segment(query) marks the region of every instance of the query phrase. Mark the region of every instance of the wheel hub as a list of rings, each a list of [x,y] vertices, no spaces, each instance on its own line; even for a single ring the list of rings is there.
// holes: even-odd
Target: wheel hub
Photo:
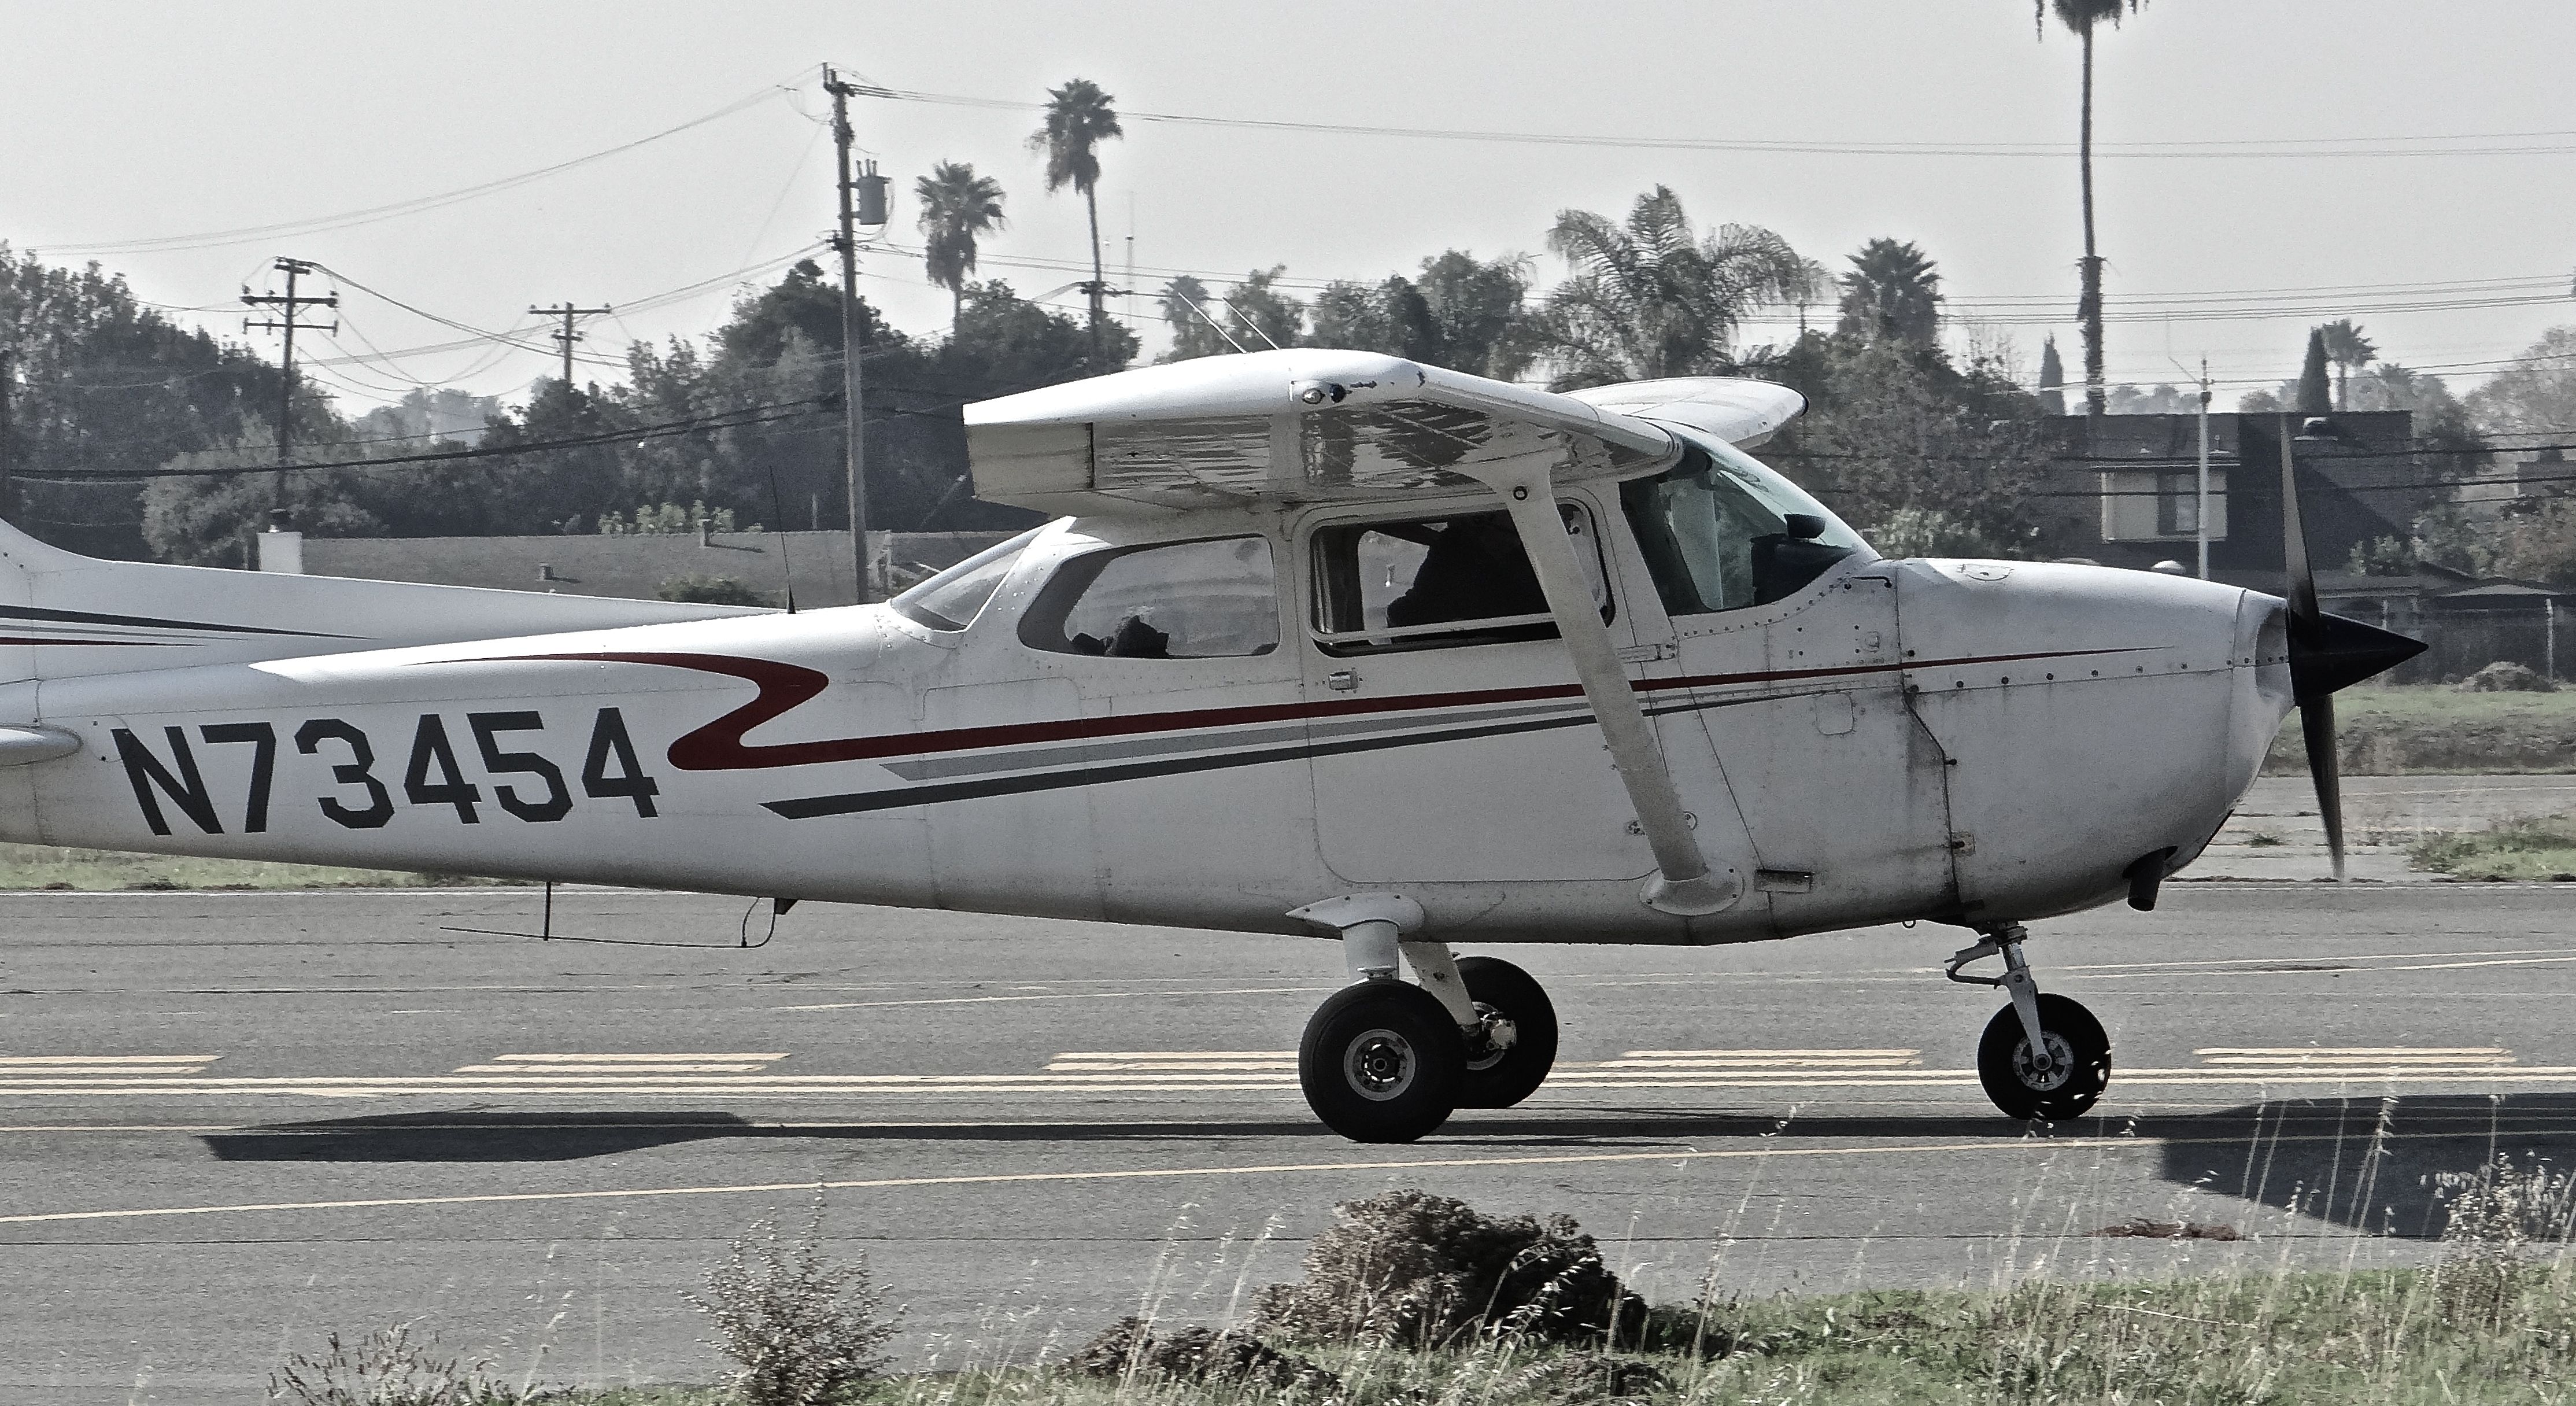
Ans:
[[[1346,1046],[1343,1064],[1347,1082],[1353,1091],[1372,1101],[1384,1102],[1402,1095],[1413,1083],[1418,1059],[1408,1039],[1393,1031],[1380,1028],[1364,1032]]]
[[[1474,1006],[1478,1016],[1478,1025],[1466,1031],[1468,1050],[1467,1069],[1477,1072],[1492,1069],[1501,1063],[1518,1041],[1518,1028],[1515,1022],[1487,1003],[1477,1001]]]
[[[2054,1091],[2067,1083],[2074,1071],[2072,1051],[2067,1041],[2055,1031],[2043,1031],[2043,1049],[2035,1054],[2026,1038],[2016,1046],[2013,1063],[2015,1075],[2026,1088],[2041,1092]]]

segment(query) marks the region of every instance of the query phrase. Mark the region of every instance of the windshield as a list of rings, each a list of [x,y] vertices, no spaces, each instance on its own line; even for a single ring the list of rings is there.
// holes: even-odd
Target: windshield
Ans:
[[[1034,528],[984,550],[891,598],[889,606],[915,623],[937,631],[961,631],[969,625],[991,599],[1021,553],[1044,528]]]
[[[1736,609],[1782,599],[1807,585],[1839,559],[1868,551],[1859,536],[1794,484],[1723,441],[1692,441],[1681,463],[1663,474],[1621,484],[1622,505],[1667,612],[1675,616]]]

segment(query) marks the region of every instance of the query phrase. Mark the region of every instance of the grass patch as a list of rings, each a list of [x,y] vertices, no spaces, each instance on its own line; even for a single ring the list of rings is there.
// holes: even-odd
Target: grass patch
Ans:
[[[156,891],[165,890],[277,890],[352,887],[434,887],[519,882],[417,872],[306,865],[249,860],[188,857],[52,846],[0,843],[0,890]]]
[[[2576,688],[2550,693],[2463,693],[2447,685],[2402,685],[2350,688],[2334,696],[2343,771],[2349,775],[2555,773],[2576,772]],[[2293,712],[2272,745],[2263,770],[2272,775],[2305,774],[2306,766],[2297,715]]]
[[[1499,1336],[1444,1350],[1385,1346],[1299,1349],[1336,1382],[1301,1389],[1275,1374],[1197,1378],[1143,1369],[1103,1375],[1072,1367],[1019,1367],[885,1378],[848,1400],[945,1406],[1137,1406],[1148,1403],[1386,1406],[1480,1403],[1523,1406],[1616,1399],[1657,1403],[1813,1403],[2052,1402],[2289,1403],[2348,1401],[2411,1403],[2563,1402],[2576,1369],[2576,1303],[2565,1262],[2531,1261],[2507,1278],[2460,1258],[2432,1270],[2255,1274],[2151,1283],[2033,1284],[2005,1292],[1891,1291],[1715,1304],[1706,1315],[1730,1341],[1723,1355],[1550,1347]],[[663,1386],[594,1392],[557,1390],[519,1399],[585,1406],[736,1406],[743,1398],[722,1387]],[[1666,1306],[1655,1317],[1683,1326],[1700,1315]]]
[[[399,1330],[294,1359],[272,1398],[307,1406],[513,1406],[544,1401],[591,1406],[998,1406],[1223,1403],[1227,1406],[1555,1406],[1559,1403],[2045,1403],[2566,1402],[2576,1376],[2576,1182],[2536,1159],[2498,1156],[2474,1170],[2432,1177],[2447,1210],[2441,1257],[2431,1268],[2358,1272],[2235,1271],[2195,1279],[2101,1283],[2032,1282],[2001,1291],[1898,1291],[1732,1300],[1706,1287],[1697,1303],[1646,1308],[1611,1274],[1570,1218],[1499,1220],[1415,1191],[1339,1206],[1336,1225],[1307,1257],[1305,1282],[1270,1291],[1247,1327],[1222,1330],[1126,1319],[1060,1360],[877,1377],[874,1354],[893,1329],[862,1265],[830,1266],[818,1259],[819,1213],[801,1241],[782,1241],[773,1218],[737,1244],[698,1302],[716,1318],[737,1378],[724,1386],[660,1386],[599,1391],[511,1387]],[[2132,1220],[2111,1234],[2232,1240],[2232,1227]],[[328,1394],[349,1383],[403,1387],[409,1394]]]
[[[2469,880],[2576,881],[2576,817],[2558,816],[2501,819],[2482,832],[2444,832],[2425,836],[2409,847],[2408,856],[2415,867]]]

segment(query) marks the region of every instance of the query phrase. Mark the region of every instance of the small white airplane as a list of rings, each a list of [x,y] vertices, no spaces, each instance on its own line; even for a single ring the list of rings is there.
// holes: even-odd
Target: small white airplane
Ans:
[[[1755,381],[1676,379],[1556,395],[1365,353],[1294,349],[1157,366],[981,403],[966,414],[978,496],[1065,514],[876,605],[789,613],[95,561],[0,533],[0,839],[121,849],[506,875],[748,895],[1338,936],[1353,981],[1314,1013],[1298,1054],[1303,1090],[1327,1126],[1363,1142],[1418,1139],[1461,1108],[1508,1108],[1540,1087],[1559,1043],[1549,997],[1523,970],[1451,945],[1553,942],[1719,945],[1921,918],[1973,931],[1946,971],[2007,994],[1979,1048],[1982,1084],[2010,1116],[2074,1117],[2106,1087],[2109,1041],[2080,1004],[2038,989],[2021,950],[2027,922],[2125,898],[2140,909],[2213,838],[2291,706],[2300,704],[2340,871],[2330,694],[2422,646],[2318,610],[2290,497],[2290,597],[2143,572],[2022,562],[1882,559],[1820,504],[1745,454],[1804,407],[1796,393]]]

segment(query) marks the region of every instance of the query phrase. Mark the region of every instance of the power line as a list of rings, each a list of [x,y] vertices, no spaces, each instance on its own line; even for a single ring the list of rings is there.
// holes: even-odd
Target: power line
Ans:
[[[1522,145],[1752,153],[1926,157],[2061,158],[2077,154],[2075,147],[2054,143],[1941,141],[1931,142],[1626,136],[1238,118],[1203,114],[1125,110],[1119,114],[1126,121],[1301,134],[1452,141]],[[2560,130],[2359,138],[2224,139],[2092,144],[2097,159],[2276,159],[2285,158],[2551,155],[2576,152],[2576,130]],[[856,84],[855,94],[892,101],[1013,111],[1039,110],[1039,103]]]
[[[704,115],[640,138],[533,170],[427,196],[294,221],[186,234],[60,244],[28,249],[29,254],[90,255],[214,248],[322,233],[428,211],[493,194],[584,167],[696,129],[771,100],[781,91],[779,84],[769,85]]]

